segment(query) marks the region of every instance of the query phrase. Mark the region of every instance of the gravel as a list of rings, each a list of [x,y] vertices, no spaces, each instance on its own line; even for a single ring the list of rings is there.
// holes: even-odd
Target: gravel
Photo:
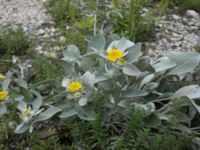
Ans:
[[[145,43],[148,53],[148,57],[155,58],[165,55],[167,52],[172,51],[195,51],[195,46],[197,46],[200,42],[200,16],[196,11],[192,10],[187,10],[186,14],[182,16],[181,16],[177,14],[169,14],[165,16],[159,17],[155,23],[156,28],[155,31],[155,41],[153,42],[147,42]]]
[[[45,51],[51,49],[55,49],[50,46],[54,45],[50,43],[52,43],[59,39],[60,34],[58,29],[55,26],[55,24],[51,16],[47,11],[44,6],[44,4],[45,0],[0,0],[0,32],[5,26],[9,25],[16,26],[14,25],[19,25],[30,35],[36,37],[36,43],[37,43],[35,48],[39,53],[43,53]]]
[[[42,0],[0,0],[0,28],[9,24],[14,24],[21,25],[23,26],[25,30],[29,31],[36,30],[45,24],[51,24],[53,23],[50,15],[48,14],[46,9],[44,8]]]

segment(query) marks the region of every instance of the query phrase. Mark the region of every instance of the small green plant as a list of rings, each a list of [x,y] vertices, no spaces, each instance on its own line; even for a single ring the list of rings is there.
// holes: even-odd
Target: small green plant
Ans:
[[[165,14],[168,8],[173,6],[175,4],[174,0],[159,0],[161,1],[157,4],[156,13],[160,13],[158,14],[161,15]]]
[[[147,4],[147,1],[146,0],[142,1],[138,0],[131,0],[129,10],[128,17],[127,15],[128,20],[128,24],[129,24],[127,28],[128,30],[129,28],[128,32],[129,38],[130,39],[134,41],[135,41],[137,36],[138,38],[140,34],[145,32],[144,30],[148,31],[151,27],[148,27],[153,25],[151,24],[150,26],[150,22],[146,22],[145,24],[145,20],[146,18],[141,16],[143,15],[141,14],[143,9]]]
[[[195,46],[195,50],[199,53],[200,53],[200,44],[199,44]]]
[[[62,76],[63,72],[61,68],[56,64],[51,62],[53,61],[49,60],[47,56],[40,56],[38,55],[33,57],[32,67],[31,67],[27,76],[27,80],[33,83],[35,83],[46,80],[51,80],[59,77]]]
[[[66,44],[69,45],[73,44],[74,46],[74,44],[79,46],[81,51],[81,53],[85,53],[85,49],[87,48],[87,40],[86,40],[84,35],[78,31],[72,28],[71,28],[67,30],[66,30],[63,28],[61,28],[61,32],[62,30],[63,35],[66,39]]]
[[[54,0],[48,0],[46,4],[47,8],[52,15],[54,19],[57,24],[63,26],[61,25],[66,25],[66,23],[73,23],[77,18],[81,18],[79,9],[78,9],[76,5],[77,3],[77,1],[67,0],[58,0],[60,1]]]
[[[189,9],[196,10],[196,11],[200,11],[200,1],[198,0],[159,0],[161,1],[157,4],[157,8],[159,11],[160,15],[164,15],[162,14],[166,13],[167,8],[175,6],[179,6],[178,7],[180,11],[180,12],[184,12]]]
[[[11,55],[21,56],[26,55],[31,48],[32,46],[32,41],[24,31],[21,27],[15,27],[17,28],[11,27],[7,27],[9,28],[5,28],[3,32],[1,33],[0,38],[0,53],[1,57],[4,56],[13,56]]]
[[[0,72],[7,72],[9,67],[13,64],[12,63],[11,59],[13,55],[18,56],[26,56],[31,54],[32,52],[33,43],[33,39],[28,36],[20,26],[13,28],[15,27],[8,26],[10,27],[5,27],[1,34],[0,35]]]
[[[125,123],[125,127],[123,132],[122,134],[115,143],[115,149],[118,150],[124,149],[129,150],[127,149],[142,150],[161,150],[159,149],[168,150],[172,149],[179,150],[183,149],[185,150],[189,148],[192,137],[186,133],[182,132],[177,132],[173,133],[169,127],[165,126],[164,125],[162,129],[159,129],[155,132],[147,128],[145,128],[145,123],[144,121],[146,116],[144,111],[135,111],[130,117],[130,119]]]
[[[75,27],[82,30],[89,30],[93,28],[94,22],[94,17],[88,17],[80,21],[75,22]]]
[[[41,138],[41,137],[40,133],[34,133],[32,134],[27,134],[23,136],[20,136],[12,134],[10,135],[9,139],[5,140],[6,141],[1,141],[0,148],[3,149],[15,149],[20,150],[28,148],[31,148],[32,150],[43,149],[48,149],[55,150],[53,149],[59,150],[63,150],[65,149],[63,145],[59,144],[57,141],[59,140],[57,136],[55,135],[50,135],[46,137]],[[43,134],[49,134],[44,132]]]
[[[189,9],[192,9],[200,12],[200,1],[198,0],[185,0],[181,1],[179,0],[174,1],[176,2],[176,3],[179,7],[181,11],[185,11]]]
[[[112,10],[108,10],[108,13],[104,16],[108,16],[107,17],[105,22],[104,20],[105,28],[108,27],[112,26],[113,31],[121,36],[125,36],[132,40],[133,41],[140,41],[149,40],[146,38],[146,34],[148,34],[152,32],[154,27],[154,16],[150,9],[146,12],[144,12],[144,8],[148,7],[149,2],[145,0],[144,1],[136,0],[131,0],[130,2],[123,4],[125,3],[119,3],[116,7],[116,3],[114,0],[113,5],[114,9]]]

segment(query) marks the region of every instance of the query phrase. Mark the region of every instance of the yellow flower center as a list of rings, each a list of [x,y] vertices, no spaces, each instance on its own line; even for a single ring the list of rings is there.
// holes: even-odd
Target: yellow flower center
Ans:
[[[2,74],[0,74],[0,80],[2,80],[7,79],[5,78],[7,77]]]
[[[23,118],[24,117],[28,117],[30,115],[31,109],[32,108],[28,107],[24,109],[22,113]]]
[[[51,52],[46,55],[49,57],[57,57],[57,54],[52,52]]]
[[[74,95],[75,98],[80,98],[81,97],[81,93],[80,92],[76,92]]]
[[[118,64],[123,66],[124,65],[126,64],[126,61],[122,58],[118,60]]]
[[[75,92],[80,91],[83,87],[82,83],[78,82],[72,82],[68,87],[68,88],[70,92]]]
[[[5,100],[6,97],[8,97],[8,92],[6,91],[0,91],[0,100]]]
[[[123,51],[118,49],[113,48],[113,49],[108,52],[107,55],[107,59],[112,62],[116,62],[116,61],[124,56]]]

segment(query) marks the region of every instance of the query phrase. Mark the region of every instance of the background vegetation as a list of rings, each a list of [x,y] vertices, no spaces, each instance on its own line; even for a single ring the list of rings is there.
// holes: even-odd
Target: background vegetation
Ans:
[[[121,114],[116,113],[103,121],[104,99],[100,96],[96,95],[94,101],[91,105],[96,111],[96,115],[93,122],[88,122],[74,116],[68,119],[60,121],[55,117],[50,121],[43,124],[39,124],[34,133],[14,134],[13,130],[20,121],[16,115],[18,112],[17,108],[10,104],[8,108],[12,110],[4,116],[1,116],[0,129],[0,149],[24,149],[28,147],[32,149],[50,149],[63,150],[61,149],[77,150],[81,148],[88,150],[127,150],[131,149],[136,150],[168,150],[172,149],[177,150],[190,150],[191,148],[198,149],[198,145],[194,145],[195,134],[188,133],[187,130],[177,130],[172,127],[177,123],[173,120],[167,123],[162,121],[162,125],[155,126],[145,126],[149,119],[143,111],[130,110],[128,119]],[[76,44],[80,49],[81,53],[85,53],[91,38],[102,30],[107,37],[113,33],[117,33],[120,36],[124,36],[135,42],[140,41],[147,41],[153,39],[145,35],[153,35],[154,21],[157,16],[167,13],[167,9],[170,7],[178,6],[181,12],[183,12],[188,9],[193,9],[200,11],[200,0],[168,0],[152,1],[157,5],[153,5],[147,0],[131,0],[129,4],[119,0],[112,0],[112,3],[96,4],[94,0],[83,1],[65,0],[50,0],[45,4],[63,34],[66,38],[66,44]],[[32,57],[28,57],[32,63],[32,67],[27,75],[25,79],[29,85],[31,90],[42,90],[41,95],[48,99],[53,100],[52,93],[48,94],[52,87],[58,87],[58,83],[54,80],[60,80],[64,76],[64,72],[58,64],[48,57],[44,56],[39,56],[31,53]],[[18,27],[17,29],[9,28],[3,31],[0,37],[0,73],[6,73],[8,69],[12,70],[16,69],[11,60],[12,55],[27,57],[32,49],[34,44],[33,39],[26,35],[22,28]],[[181,87],[194,83],[200,85],[199,68],[196,68],[195,73],[191,76],[195,79],[192,82],[185,79],[175,82],[169,77],[161,80],[160,92],[174,92]],[[181,105],[177,103],[173,110],[174,115],[188,110],[178,107]],[[197,114],[192,124],[195,127],[199,125],[199,117]],[[152,123],[160,122],[155,118]],[[149,12],[144,12],[145,8],[149,8]],[[11,89],[12,92],[20,92],[17,90]],[[183,121],[185,116],[179,116]],[[60,122],[55,127],[54,122]],[[19,76],[17,70],[14,75]],[[45,82],[49,84],[41,85]],[[54,93],[59,93],[60,89]]]

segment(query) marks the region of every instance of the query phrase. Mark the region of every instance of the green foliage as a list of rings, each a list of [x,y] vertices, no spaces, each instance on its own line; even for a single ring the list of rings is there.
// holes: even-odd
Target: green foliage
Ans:
[[[89,31],[92,27],[93,29],[94,22],[94,18],[93,17],[90,17],[86,18],[80,21],[75,22],[75,27],[79,29],[86,30],[88,29]]]
[[[180,0],[182,1],[179,0],[175,0],[175,2],[179,7],[181,11],[185,11],[189,9],[195,10],[200,12],[200,1],[198,0]]]
[[[140,16],[142,15],[141,13],[144,7],[147,5],[148,1],[132,0],[131,1],[129,9],[129,12],[127,17],[128,19],[128,25],[127,29],[129,29],[128,34],[129,35],[128,38],[134,41],[137,39],[135,38],[140,38],[140,35],[145,33],[151,30],[153,26],[153,22],[150,22],[153,20],[147,20],[148,16],[144,17]]]
[[[63,47],[62,54],[45,56],[36,56],[32,59],[28,60],[32,65],[27,74],[24,70],[20,60],[16,62],[16,66],[12,68],[5,74],[7,78],[0,77],[1,91],[9,91],[9,96],[0,100],[0,116],[2,121],[0,123],[0,139],[0,149],[24,149],[28,147],[32,149],[66,149],[75,150],[79,149],[94,150],[127,150],[131,149],[136,150],[168,150],[172,149],[177,150],[187,150],[194,146],[194,139],[196,140],[199,134],[199,129],[198,125],[200,109],[198,99],[200,98],[199,75],[200,54],[196,52],[172,52],[154,61],[150,61],[144,58],[141,49],[143,44],[131,42],[147,40],[145,35],[153,30],[154,18],[150,9],[147,13],[142,11],[150,4],[148,0],[131,0],[130,3],[126,1],[114,0],[107,3],[97,3],[93,0],[73,1],[75,0],[49,0],[46,4],[66,40],[67,48]],[[7,30],[0,40],[0,50],[4,48],[3,55],[26,55],[32,43],[20,27],[16,30]],[[162,13],[170,6],[178,2],[171,0],[162,0],[158,6]],[[124,38],[111,34],[114,31]],[[194,80],[191,82],[187,79],[192,76]],[[125,36],[132,40],[133,41],[126,40]],[[53,128],[53,134],[48,129]],[[43,137],[44,132],[48,135]],[[25,42],[21,45],[21,41]],[[97,36],[92,37],[93,34]],[[87,47],[86,42],[89,43]]]
[[[62,139],[70,139],[69,148],[76,149],[80,147],[84,149],[111,149],[117,147],[124,149],[148,149],[152,139],[156,140],[151,149],[164,149],[165,146],[170,147],[169,143],[174,141],[179,144],[177,150],[188,146],[184,140],[188,141],[187,135],[185,138],[179,138],[179,133],[189,134],[196,133],[191,125],[196,116],[200,114],[200,108],[196,100],[200,98],[200,88],[198,84],[180,86],[176,87],[172,90],[163,87],[162,80],[169,83],[173,78],[183,79],[189,73],[195,72],[199,65],[200,61],[200,54],[196,52],[170,52],[166,56],[150,62],[142,57],[141,43],[134,43],[124,38],[120,38],[114,34],[107,38],[102,33],[98,33],[89,43],[86,53],[82,54],[77,46],[70,45],[62,51],[62,56],[58,57],[49,57],[48,60],[42,60],[42,67],[45,71],[45,76],[42,81],[36,83],[32,83],[23,76],[22,70],[16,68],[7,74],[7,78],[3,79],[2,86],[3,90],[9,91],[9,97],[4,100],[4,107],[6,108],[2,115],[10,112],[12,110],[7,106],[8,104],[18,110],[19,122],[14,132],[19,134],[36,131],[40,128],[38,125],[48,123],[67,134],[60,137]],[[162,130],[168,125],[171,125],[166,132]],[[170,137],[169,141],[158,140],[165,139]],[[64,74],[62,72],[58,66],[62,67]],[[169,134],[165,134],[169,131],[173,132]]]
[[[85,49],[87,44],[87,43],[82,33],[80,33],[77,29],[83,30],[87,30],[91,28],[93,25],[93,21],[91,17],[87,17],[83,16],[81,12],[81,8],[79,7],[80,1],[73,0],[58,0],[60,1],[54,0],[48,0],[46,4],[46,7],[49,11],[53,17],[62,34],[66,39],[66,44],[74,44],[79,46],[81,50],[82,49]],[[85,20],[80,20],[83,18],[88,18]]]
[[[162,14],[166,13],[167,8],[175,6],[179,6],[178,7],[180,11],[180,12],[184,12],[189,9],[196,10],[196,11],[200,11],[200,1],[198,0],[160,0],[160,1],[157,6],[159,11],[160,15],[164,15]]]
[[[52,15],[53,15],[57,23],[61,28],[64,34],[68,34],[72,32],[69,39],[73,42],[69,42],[69,44],[75,44],[79,46],[80,43],[74,39],[72,35],[76,36],[79,37],[74,30],[78,30],[83,36],[91,38],[95,34],[97,30],[101,28],[108,32],[112,29],[113,31],[121,36],[125,36],[134,41],[142,41],[146,40],[146,34],[152,33],[154,25],[154,18],[153,13],[149,12],[143,12],[143,8],[144,8],[150,3],[146,0],[144,1],[136,0],[131,2],[114,1],[106,3],[99,4],[94,1],[83,1],[83,3],[75,1],[74,0],[72,4],[69,0],[62,1],[48,0],[47,7]],[[71,16],[77,16],[75,17],[70,17],[70,11],[69,6],[78,10],[71,14],[77,14]],[[69,25],[70,30],[66,31],[66,24]],[[114,9],[110,9],[111,6]],[[103,28],[101,27],[103,23]],[[85,43],[81,45],[86,45]]]
[[[54,0],[49,0],[46,4],[46,5],[48,9],[52,15],[55,21],[58,25],[63,25],[67,23],[71,23],[72,22],[76,20],[74,19],[80,18],[79,14],[80,12],[75,5],[76,3],[76,1],[68,0],[58,0],[60,1]]]
[[[5,28],[0,37],[0,55],[3,56],[12,56],[10,55],[22,56],[27,54],[28,50],[30,50],[31,46],[32,46],[32,42],[31,40],[26,34],[21,27],[13,28],[15,27],[7,27],[9,28]]]
[[[126,124],[125,129],[122,135],[117,141],[115,147],[118,150],[122,149],[129,150],[127,149],[139,150],[143,150],[141,149],[148,150],[158,150],[162,149],[165,150],[176,149],[174,150],[188,149],[189,146],[192,138],[185,133],[180,133],[178,132],[174,134],[170,130],[169,128],[165,127],[156,133],[144,127],[145,126],[143,121],[144,121],[145,116],[144,112],[139,111],[135,111],[137,112],[134,112],[130,119]]]
[[[61,133],[66,135],[61,137],[63,144],[68,142],[64,140],[68,140],[71,139],[71,142],[66,145],[68,149],[73,148],[77,149],[79,147],[83,149],[94,150],[94,149],[111,150],[113,149],[118,150],[124,149],[125,150],[133,149],[134,150],[161,150],[159,149],[169,150],[172,148],[176,150],[189,149],[190,144],[193,137],[187,134],[188,133],[172,131],[169,127],[165,126],[162,128],[156,129],[152,128],[152,130],[145,126],[145,122],[144,121],[146,117],[145,112],[141,111],[133,111],[129,118],[130,119],[123,119],[123,116],[120,117],[116,115],[109,118],[105,122],[97,116],[94,122],[90,124],[86,122],[74,119],[66,121],[62,128]]]
[[[63,75],[63,72],[59,66],[54,63],[46,56],[34,56],[31,69],[30,69],[26,79],[32,83],[36,83],[41,81],[54,79],[59,77]]]
[[[183,133],[176,133],[176,135],[171,134],[168,132],[171,132],[166,130],[165,132],[160,135],[158,135],[151,140],[151,144],[150,145],[149,150],[160,150],[158,149],[168,150],[172,149],[177,150],[185,150],[190,149],[189,146],[191,142],[191,136],[190,138],[187,134]]]
[[[200,53],[200,44],[199,44],[195,46],[195,48],[196,52]]]
[[[159,14],[160,15],[164,15],[169,7],[170,7],[174,6],[175,2],[175,0],[160,0],[160,1],[157,5],[157,9],[155,10],[157,14],[158,12]]]
[[[76,45],[80,47],[81,53],[85,53],[85,49],[87,48],[87,42],[84,36],[79,32],[75,30],[70,28],[69,30],[65,31],[64,27],[63,29],[62,27],[61,30],[66,39],[66,44],[70,45],[71,44]]]
[[[105,30],[111,26],[113,27],[113,31],[121,36],[125,36],[132,40],[133,41],[143,41],[148,40],[145,35],[151,35],[152,32],[154,27],[154,18],[155,18],[151,10],[144,12],[143,9],[147,7],[150,3],[146,0],[142,1],[138,0],[131,0],[130,3],[122,3],[114,1],[113,0],[113,5],[114,9],[112,10],[108,10],[107,16],[106,21],[102,21],[105,25]],[[105,19],[105,17],[99,16],[100,19],[103,18]],[[105,15],[106,17],[105,13],[100,15]]]
[[[12,64],[11,60],[12,56],[13,55],[17,56],[21,56],[30,55],[32,50],[33,44],[33,39],[32,39],[25,33],[23,29],[19,26],[15,28],[10,26],[3,29],[2,33],[0,35],[0,72],[2,72],[3,73],[8,71],[8,69]]]
[[[56,149],[57,150],[64,150],[64,146],[58,143],[58,137],[55,135],[50,135],[42,139],[40,133],[34,133],[32,134],[25,134],[24,136],[20,136],[12,134],[9,137],[9,139],[2,142],[1,141],[0,148],[3,149],[13,149],[22,150],[28,148],[30,148],[34,150],[40,149],[44,150],[48,149],[52,150]],[[43,132],[45,133],[42,134],[47,134],[46,132],[42,131]]]

